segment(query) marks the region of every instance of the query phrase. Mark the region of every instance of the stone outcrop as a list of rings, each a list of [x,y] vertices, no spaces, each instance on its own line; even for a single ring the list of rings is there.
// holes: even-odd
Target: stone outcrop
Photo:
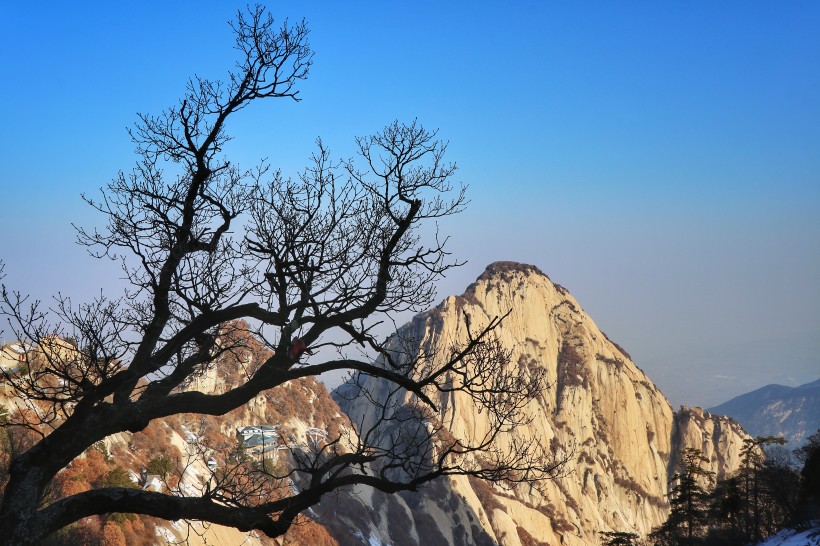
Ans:
[[[690,408],[683,406],[675,414],[672,442],[673,464],[677,462],[677,457],[683,449],[689,447],[699,449],[707,459],[711,461],[711,470],[716,473],[715,479],[721,479],[725,477],[732,471],[740,467],[741,461],[740,451],[743,447],[743,440],[750,437],[738,423],[729,417],[713,414],[698,407]]]
[[[644,535],[664,521],[668,513],[668,482],[683,447],[700,448],[711,462],[709,469],[721,477],[738,468],[744,433],[737,424],[694,408],[674,413],[666,398],[633,362],[628,354],[601,331],[569,292],[532,266],[502,261],[491,265],[462,296],[450,296],[434,309],[419,315],[399,332],[402,338],[413,338],[424,349],[444,355],[453,343],[463,343],[467,336],[465,314],[475,330],[508,313],[496,333],[503,345],[512,352],[512,365],[519,366],[522,374],[537,367],[544,370],[549,387],[532,400],[527,408],[533,421],[518,432],[526,437],[540,440],[555,450],[574,454],[566,476],[544,483],[540,490],[527,488],[503,489],[465,479],[453,479],[444,484],[466,508],[476,526],[496,543],[506,546],[537,544],[595,545],[600,531],[628,531]],[[441,401],[442,418],[455,437],[464,437],[486,428],[485,416],[476,410],[469,398],[456,393]],[[366,422],[370,407],[365,401],[355,400],[342,406],[355,422]],[[367,378],[374,393],[381,390],[377,380]],[[434,544],[459,544],[452,536]],[[476,542],[479,532],[475,532],[467,538]],[[454,527],[454,521],[442,525]]]

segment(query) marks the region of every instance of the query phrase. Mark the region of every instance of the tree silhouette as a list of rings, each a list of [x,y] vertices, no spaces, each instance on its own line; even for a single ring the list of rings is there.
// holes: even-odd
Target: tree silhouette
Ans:
[[[704,468],[708,461],[698,448],[685,448],[682,453],[677,472],[672,477],[669,484],[674,484],[670,492],[670,514],[666,522],[652,533],[656,544],[686,545],[691,546],[697,543],[704,533],[709,517],[710,495],[706,488],[713,483],[714,473]]]
[[[800,473],[801,483],[799,495],[800,512],[797,517],[805,521],[820,518],[820,429],[806,439],[806,443],[795,451],[796,457],[804,464]]]
[[[228,121],[247,106],[275,98],[298,99],[298,85],[307,77],[313,58],[305,22],[280,26],[259,6],[240,13],[233,24],[238,60],[225,80],[191,79],[182,100],[158,115],[140,114],[131,134],[139,159],[131,171],[118,174],[98,198],[83,198],[108,221],[104,229],[78,229],[79,241],[95,257],[119,260],[130,287],[118,298],[103,297],[78,305],[58,295],[50,311],[3,286],[0,309],[12,334],[29,344],[29,369],[3,377],[16,394],[19,408],[5,419],[4,428],[29,430],[39,438],[9,455],[0,511],[0,544],[36,544],[52,532],[92,514],[137,513],[173,520],[196,519],[277,536],[286,532],[298,514],[339,488],[362,484],[390,493],[414,489],[441,476],[464,474],[486,479],[530,482],[550,478],[562,463],[536,442],[514,441],[527,399],[545,388],[543,373],[521,376],[493,335],[501,319],[469,328],[469,339],[446,354],[430,354],[377,339],[375,325],[395,320],[396,312],[425,310],[434,300],[434,282],[457,264],[432,226],[438,219],[460,212],[466,203],[464,189],[452,185],[455,166],[444,159],[446,145],[418,123],[393,123],[372,136],[356,139],[358,159],[336,160],[320,141],[309,166],[294,180],[263,164],[245,171],[224,157]],[[376,416],[372,428],[354,431],[354,424],[310,450],[295,452],[290,466],[279,473],[238,460],[214,472],[206,488],[195,496],[172,495],[110,484],[43,501],[50,482],[95,443],[115,433],[143,431],[152,421],[181,413],[221,415],[286,382],[338,370],[353,370],[382,379],[413,395],[416,402],[393,408],[366,391]],[[186,389],[191,380],[242,345],[249,336],[263,340],[270,352],[226,392],[209,393]],[[463,390],[488,418],[488,432],[480,438],[454,438],[437,419],[436,393]],[[240,318],[246,320],[247,336],[228,334]],[[500,434],[512,435],[503,452],[494,443]],[[119,541],[114,531],[105,540]]]
[[[786,443],[783,438],[771,436],[763,437],[759,436],[755,438],[748,438],[744,440],[744,445],[741,451],[741,467],[739,473],[743,484],[742,495],[744,510],[744,537],[747,541],[752,540],[760,540],[764,535],[762,512],[763,511],[765,492],[763,488],[762,472],[764,468],[766,460],[764,448],[770,445],[782,445]]]
[[[639,538],[637,534],[628,532],[600,532],[601,538],[601,546],[637,546]]]

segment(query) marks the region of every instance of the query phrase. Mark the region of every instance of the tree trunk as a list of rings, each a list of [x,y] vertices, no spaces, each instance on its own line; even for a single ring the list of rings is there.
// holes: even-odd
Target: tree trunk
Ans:
[[[36,518],[38,502],[45,484],[48,480],[45,470],[35,465],[18,462],[12,466],[10,473],[10,479],[4,494],[3,503],[0,511],[0,546],[21,546],[39,544],[44,537],[43,530],[32,521]]]

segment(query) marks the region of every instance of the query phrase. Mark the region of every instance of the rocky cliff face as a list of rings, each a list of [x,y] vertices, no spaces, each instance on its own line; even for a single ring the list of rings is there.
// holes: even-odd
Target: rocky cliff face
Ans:
[[[520,432],[558,452],[573,453],[566,475],[536,488],[503,488],[463,477],[436,481],[419,492],[388,495],[364,487],[327,496],[288,536],[273,540],[216,526],[194,529],[190,543],[246,544],[440,546],[518,546],[598,544],[600,531],[630,531],[644,535],[666,519],[668,483],[682,448],[696,447],[711,461],[710,469],[720,477],[738,468],[744,433],[735,422],[691,407],[676,412],[623,349],[606,337],[568,292],[534,267],[503,262],[491,265],[462,296],[446,298],[438,307],[420,315],[402,329],[402,336],[411,338],[431,352],[445,355],[452,344],[466,338],[465,312],[475,329],[510,311],[497,336],[512,353],[512,364],[525,374],[536,368],[543,370],[550,386],[531,400],[527,408],[533,421]],[[350,423],[320,383],[305,378],[256,397],[247,405],[221,417],[179,416],[153,424],[140,434],[119,434],[106,442],[115,462],[138,476],[151,458],[164,453],[186,461],[186,472],[178,479],[180,491],[201,486],[208,474],[207,458],[199,455],[201,445],[226,447],[213,453],[220,466],[229,448],[236,444],[236,426],[280,425],[282,433],[299,441],[310,426],[325,430],[332,436]],[[249,343],[247,351],[221,360],[184,388],[204,392],[225,392],[266,357],[260,344]],[[452,395],[440,401],[441,417],[455,435],[467,435],[487,429],[486,415],[479,413],[467,397]],[[354,423],[366,422],[371,407],[365,400],[354,400],[344,406]],[[179,540],[187,530],[183,525],[156,524],[157,541]]]
[[[737,469],[744,433],[736,424],[695,409],[684,409],[676,415],[665,398],[621,347],[609,340],[566,289],[554,283],[535,267],[507,262],[493,263],[462,296],[446,298],[437,308],[418,316],[401,331],[402,337],[415,338],[422,347],[445,354],[452,343],[466,341],[465,313],[475,329],[487,324],[494,317],[510,313],[497,331],[500,341],[513,353],[512,361],[524,372],[535,367],[544,369],[550,387],[531,400],[528,409],[533,421],[520,433],[547,443],[555,450],[575,453],[566,476],[543,484],[542,490],[517,488],[506,490],[465,479],[449,480],[436,495],[452,499],[466,515],[464,521],[437,524],[439,540],[425,544],[459,544],[460,539],[445,531],[459,524],[470,542],[477,542],[483,532],[494,542],[506,546],[519,546],[537,543],[579,545],[598,543],[598,531],[630,531],[644,535],[666,519],[668,481],[683,447],[699,447],[711,461],[711,468],[719,477]],[[455,394],[442,401],[442,418],[456,437],[487,428],[482,416],[467,398]],[[354,422],[366,422],[369,406],[360,400],[343,406]]]
[[[152,422],[145,430],[135,434],[123,433],[106,439],[106,446],[115,462],[130,471],[133,479],[138,480],[150,459],[159,455],[169,455],[177,464],[167,482],[157,484],[157,490],[184,495],[198,495],[211,478],[208,458],[219,468],[227,464],[232,450],[237,444],[237,428],[265,425],[278,427],[278,434],[296,450],[309,443],[308,430],[320,430],[335,438],[348,421],[323,385],[312,378],[302,378],[285,383],[276,389],[262,392],[243,406],[219,417],[183,414]],[[191,546],[204,546],[208,544],[256,546],[338,546],[339,542],[332,538],[323,522],[337,519],[324,516],[329,512],[318,507],[282,537],[272,539],[256,532],[242,532],[232,528],[195,522],[151,522],[157,536],[155,544],[187,544]],[[245,335],[245,347],[228,352],[202,371],[194,380],[183,386],[183,390],[207,393],[222,393],[242,382],[249,373],[270,355],[257,340]],[[337,525],[336,534],[343,536],[346,529],[344,522]],[[371,519],[379,514],[367,513],[364,519]],[[287,451],[283,451],[281,457],[288,457]]]
[[[683,449],[690,447],[699,449],[707,459],[711,461],[711,470],[716,473],[716,478],[721,479],[734,470],[740,467],[741,461],[740,451],[743,447],[743,440],[750,437],[737,422],[730,418],[725,416],[713,414],[698,407],[688,408],[682,406],[679,411],[675,413],[672,440],[672,452],[673,456],[670,461],[674,466],[678,461],[678,456]]]

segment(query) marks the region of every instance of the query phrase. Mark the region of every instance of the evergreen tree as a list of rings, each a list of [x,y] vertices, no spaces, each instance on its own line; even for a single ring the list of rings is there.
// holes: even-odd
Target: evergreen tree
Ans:
[[[820,429],[814,434],[809,437],[804,445],[795,451],[796,457],[804,464],[800,474],[801,477],[797,518],[801,520],[808,520],[820,518]]]
[[[798,501],[800,486],[800,476],[791,453],[778,445],[766,450],[766,456],[763,466],[759,471],[757,477],[759,493],[758,497],[759,531],[764,536],[769,536],[776,533],[784,526],[794,523],[797,519]]]
[[[744,446],[741,452],[741,464],[740,475],[742,482],[743,516],[743,536],[746,541],[757,541],[773,531],[763,526],[764,501],[766,497],[763,476],[763,472],[766,460],[764,450],[765,446],[786,444],[782,437],[769,436],[765,437],[760,437],[744,439]]]
[[[700,450],[693,448],[687,448],[683,451],[678,467],[678,472],[673,475],[670,484],[674,484],[670,491],[670,515],[666,522],[649,535],[656,545],[683,546],[691,546],[699,543],[704,535],[709,521],[710,495],[706,488],[713,483],[714,473],[703,467],[708,461]]]
[[[602,546],[638,546],[639,542],[638,543],[639,538],[637,534],[628,532],[600,532],[602,542],[601,543]]]
[[[712,493],[709,530],[709,544],[737,544],[743,540],[744,527],[743,522],[744,514],[743,491],[743,483],[739,475],[734,475],[728,478],[718,481]]]

